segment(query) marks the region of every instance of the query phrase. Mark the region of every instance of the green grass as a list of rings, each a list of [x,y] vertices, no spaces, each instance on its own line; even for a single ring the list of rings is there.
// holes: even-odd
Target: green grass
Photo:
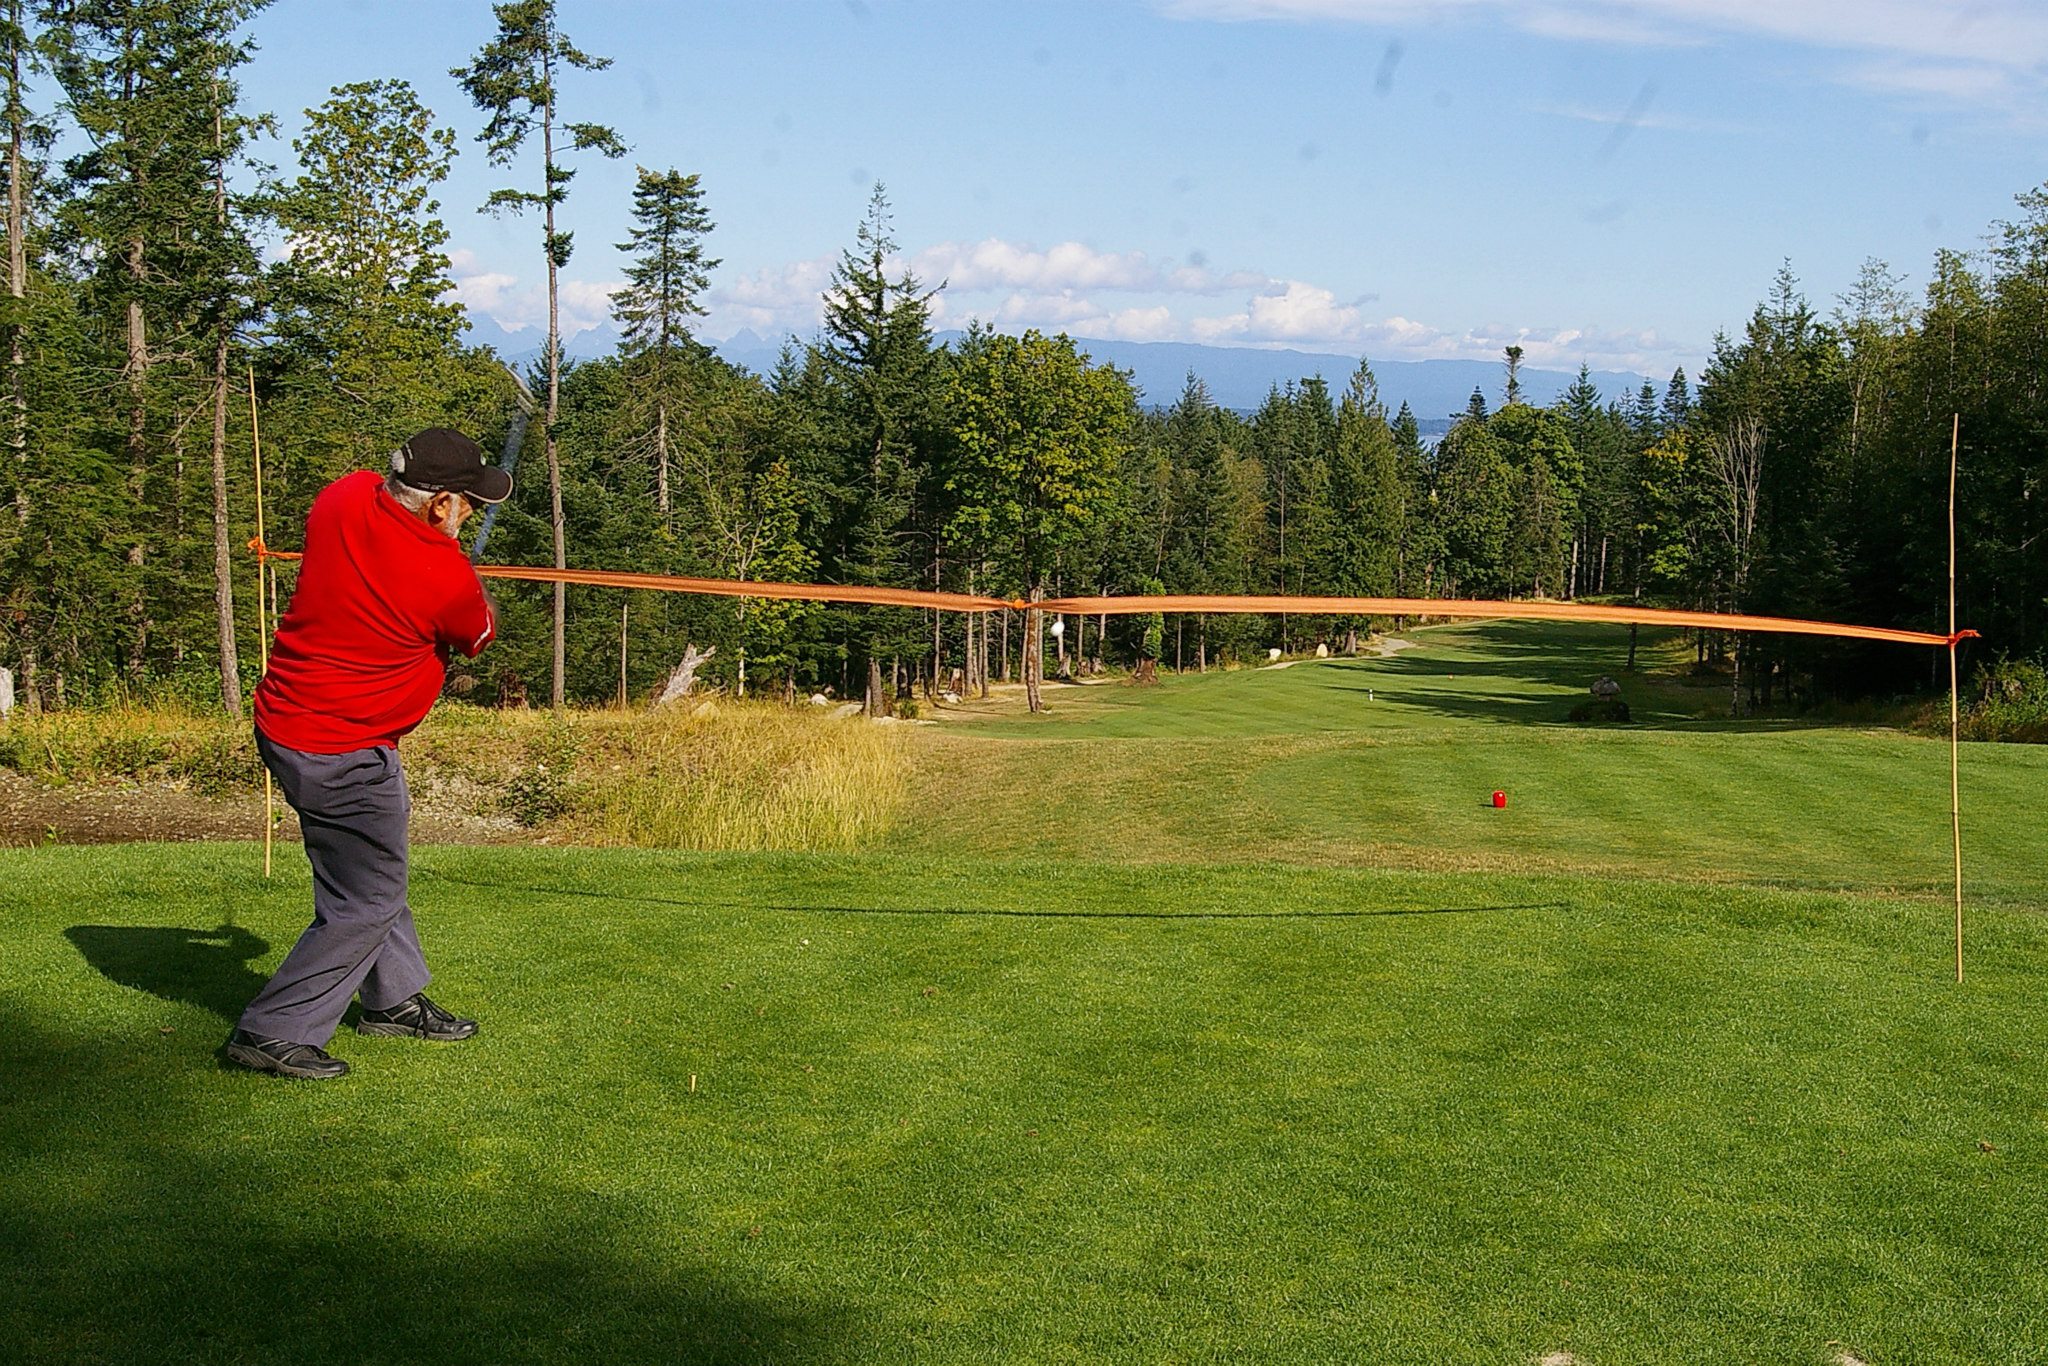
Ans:
[[[2048,902],[2032,860],[2039,750],[1971,749],[1972,851],[1997,894],[1972,901],[1970,981],[1952,981],[1944,876],[1945,750],[1892,732],[1694,722],[1680,683],[1635,684],[1659,719],[1611,732],[1552,724],[1599,665],[1497,627],[1425,634],[1427,654],[1059,694],[1055,714],[921,730],[916,815],[864,853],[829,854],[515,848],[418,850],[414,893],[441,1000],[482,1017],[484,1033],[459,1047],[338,1037],[356,1073],[337,1085],[290,1085],[218,1068],[212,1051],[306,920],[308,872],[291,848],[267,884],[250,845],[0,850],[0,1247],[0,1361],[248,1363],[783,1362],[1532,1362],[1553,1351],[1600,1363],[2048,1362],[2048,1274],[2037,1251],[2048,1159]]]
[[[1320,865],[1571,872],[1944,896],[1951,880],[1947,744],[1901,731],[1822,725],[1804,719],[1728,721],[1725,678],[1698,684],[1667,673],[1623,674],[1626,634],[1613,628],[1490,623],[1410,632],[1418,647],[1385,659],[1338,660],[1175,678],[1152,690],[1113,684],[1060,691],[1046,716],[996,715],[945,730],[926,746],[924,788],[938,792],[897,834],[893,847],[934,855],[965,846],[1015,856],[1212,862],[1278,859]],[[2048,788],[2048,746],[1966,744],[1961,768],[1971,896],[2048,907],[2048,870],[2039,856],[2040,803]],[[1601,672],[1620,676],[1637,720],[1626,726],[1578,726],[1563,719]],[[1645,662],[1673,670],[1690,657],[1672,638],[1646,635]],[[1494,789],[1508,793],[1506,811],[1489,807]]]
[[[303,921],[307,877],[294,859],[266,886],[247,846],[10,851],[5,1021],[0,1023],[0,1236],[12,1251],[0,1341],[28,1361],[1524,1361],[1561,1349],[1586,1362],[1823,1362],[1833,1341],[1874,1362],[2033,1361],[2048,1343],[2037,1195],[2048,1172],[2048,1067],[2037,1044],[2048,995],[2048,923],[2023,910],[1979,914],[1970,984],[1947,982],[1940,908],[1816,895],[1564,879],[1265,868],[1156,869],[817,856],[441,849],[422,854],[416,892],[446,1000],[483,1016],[485,1033],[459,1048],[340,1037],[358,1072],[335,1086],[286,1085],[214,1068],[211,1050]]]

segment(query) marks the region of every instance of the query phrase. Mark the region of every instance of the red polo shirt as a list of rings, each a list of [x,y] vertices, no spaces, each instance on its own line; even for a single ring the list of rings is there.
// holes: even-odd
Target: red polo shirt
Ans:
[[[308,515],[298,583],[276,633],[269,665],[254,694],[255,726],[276,746],[330,755],[373,746],[391,746],[420,723],[442,690],[449,650],[473,658],[493,638],[495,621],[481,583],[457,542],[406,510],[383,489],[383,477],[368,470],[343,476],[318,494]]]

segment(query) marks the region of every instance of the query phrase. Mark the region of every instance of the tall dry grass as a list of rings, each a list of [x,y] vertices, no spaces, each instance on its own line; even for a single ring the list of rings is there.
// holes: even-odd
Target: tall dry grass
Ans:
[[[571,836],[591,843],[710,850],[764,850],[848,851],[890,830],[908,794],[909,742],[903,729],[857,718],[841,719],[771,703],[719,701],[698,708],[633,715],[587,713],[578,718],[579,744],[574,792],[564,824]]]
[[[71,710],[32,717],[19,708],[0,727],[0,767],[49,786],[111,781],[175,783],[210,796],[252,786],[260,780],[260,764],[249,728],[218,713],[176,703]]]
[[[609,709],[495,710],[444,701],[401,747],[416,800],[467,816],[496,816],[571,842],[711,850],[851,851],[891,829],[909,791],[910,748],[907,729],[764,702],[715,701],[653,712]],[[19,713],[0,725],[0,767],[49,786],[100,782],[169,783],[212,796],[260,786],[261,770],[248,724],[178,704],[73,710],[31,719]]]

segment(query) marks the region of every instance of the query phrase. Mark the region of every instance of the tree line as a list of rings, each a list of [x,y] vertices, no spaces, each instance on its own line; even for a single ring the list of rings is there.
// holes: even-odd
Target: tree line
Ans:
[[[1942,252],[1919,300],[1880,262],[1823,316],[1784,269],[1740,330],[1717,337],[1702,374],[1604,396],[1586,375],[1548,407],[1527,402],[1512,346],[1496,394],[1477,392],[1438,442],[1381,400],[1370,366],[1277,387],[1249,414],[1219,408],[1195,374],[1178,395],[1145,395],[1069,338],[974,327],[947,345],[933,337],[933,283],[904,272],[879,184],[821,299],[822,326],[763,375],[730,365],[695,336],[716,228],[698,176],[641,167],[613,307],[623,341],[615,355],[572,365],[561,350],[557,278],[576,250],[570,192],[578,160],[627,153],[621,134],[562,107],[560,73],[606,67],[562,33],[555,0],[511,0],[455,75],[481,122],[474,139],[508,182],[478,209],[532,217],[549,287],[548,344],[525,375],[464,340],[437,191],[465,140],[400,80],[342,85],[309,111],[284,169],[252,163],[272,120],[243,106],[236,75],[256,53],[246,33],[267,0],[0,0],[7,65],[7,412],[0,529],[0,658],[16,665],[28,706],[59,707],[155,688],[243,707],[256,633],[252,432],[261,425],[269,539],[290,547],[313,494],[343,471],[382,467],[398,440],[428,424],[460,427],[519,466],[515,499],[479,522],[493,560],[755,580],[812,580],[1031,597],[1172,592],[1611,599],[1943,629],[1949,434],[1960,415],[1961,619],[2016,656],[2048,643],[2048,570],[2036,503],[2048,406],[2048,191],[2027,192],[1978,252]],[[1270,649],[1352,648],[1373,622],[1319,617],[1072,618],[1052,645],[1025,637],[1025,618],[502,584],[500,644],[449,686],[479,699],[592,700],[649,692],[690,645],[717,651],[705,668],[736,691],[861,698],[872,709],[1019,676],[1048,649],[1062,671],[1205,669]],[[1927,661],[1912,652],[1817,639],[1699,634],[1700,666],[1726,670],[1736,711],[1929,686]]]

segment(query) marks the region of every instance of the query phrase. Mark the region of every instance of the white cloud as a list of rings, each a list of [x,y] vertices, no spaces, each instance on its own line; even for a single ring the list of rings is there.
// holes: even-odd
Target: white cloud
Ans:
[[[2007,104],[2018,92],[2011,72],[1982,64],[1891,61],[1864,64],[1849,68],[1839,77],[1843,82],[1886,93],[1925,97],[1956,103]]]
[[[992,238],[973,244],[943,243],[920,251],[908,264],[926,285],[947,284],[950,289],[969,292],[1005,288],[1043,293],[1084,289],[1138,292],[1217,293],[1253,287],[1267,282],[1265,275],[1242,271],[1217,274],[1198,264],[1167,266],[1154,262],[1144,252],[1105,253],[1073,240],[1044,250]]]
[[[1510,24],[1526,32],[1557,39],[1640,45],[1685,45],[1730,36],[1769,39],[1842,54],[1875,54],[1889,63],[1844,74],[1851,83],[1887,91],[2009,107],[2018,99],[2040,100],[2048,83],[2048,7],[2035,0],[1580,0],[1577,4],[1529,3],[1525,0],[1155,0],[1157,10],[1173,18],[1216,21],[1344,22],[1388,26],[1469,19]]]
[[[744,328],[771,338],[791,332],[808,333],[821,320],[821,300],[838,258],[822,257],[757,271],[713,284],[701,299],[707,309],[706,326],[708,335],[725,336]]]
[[[1076,288],[1141,289],[1155,287],[1159,274],[1142,252],[1102,253],[1078,242],[1065,242],[1044,251],[992,238],[973,244],[944,243],[922,250],[911,260],[911,268],[928,286],[944,282],[950,287],[966,291],[1000,288],[1019,288],[1039,290]]]
[[[1755,128],[1735,122],[1640,110],[1634,106],[1623,108],[1605,108],[1567,102],[1543,102],[1533,106],[1534,112],[1562,118],[1611,126],[1657,130],[1718,133],[1753,133]]]
[[[1158,304],[1113,309],[1096,302],[1096,295],[1213,296],[1274,288],[1278,282],[1255,270],[1214,271],[1199,259],[1177,264],[1156,260],[1142,251],[1110,252],[1071,240],[1047,248],[992,237],[975,242],[942,242],[890,260],[885,267],[892,276],[908,270],[927,288],[946,287],[932,299],[932,321],[939,327],[960,326],[977,317],[1007,327],[1061,328],[1078,333],[1087,325],[1100,329],[1089,335],[1136,339],[1136,333],[1162,325]],[[808,259],[718,282],[704,295],[706,336],[727,336],[744,328],[768,337],[813,331],[822,317],[822,301],[838,262],[837,255]]]
[[[938,243],[887,264],[892,275],[909,268],[929,287],[947,283],[931,302],[931,321],[937,329],[962,328],[975,319],[1014,334],[1030,329],[1094,339],[1336,351],[1385,359],[1498,358],[1503,345],[1522,344],[1531,363],[1574,367],[1583,359],[1599,367],[1656,371],[1690,359],[1698,349],[1668,342],[1654,332],[1502,325],[1447,327],[1373,310],[1373,294],[1345,295],[1319,283],[1278,278],[1254,269],[1216,269],[1200,258],[1178,265],[1154,260],[1142,252],[1108,252],[1070,241],[1047,249],[991,237],[976,243]],[[838,261],[836,253],[719,280],[706,294],[702,335],[721,340],[745,329],[767,339],[814,334],[822,321],[822,299]],[[477,294],[516,299],[521,295],[500,278],[474,272],[463,277]]]
[[[545,280],[528,284],[522,277],[483,269],[473,250],[458,248],[449,253],[455,297],[467,310],[485,315],[510,332],[530,327],[545,328],[548,320]],[[607,321],[610,316],[610,295],[622,281],[593,281],[562,277],[557,288],[563,335],[572,336]]]

